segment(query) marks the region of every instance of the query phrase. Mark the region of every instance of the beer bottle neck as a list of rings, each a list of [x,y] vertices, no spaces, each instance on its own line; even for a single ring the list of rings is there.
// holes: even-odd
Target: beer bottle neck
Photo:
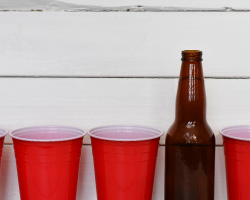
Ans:
[[[205,93],[204,80],[202,66],[202,57],[201,59],[202,53],[199,51],[182,51],[182,63],[177,94],[176,103],[176,120],[181,121],[206,121],[206,97]]]

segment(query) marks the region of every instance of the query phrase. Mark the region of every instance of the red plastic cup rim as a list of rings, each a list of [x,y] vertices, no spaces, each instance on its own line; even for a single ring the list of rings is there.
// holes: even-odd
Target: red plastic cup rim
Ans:
[[[144,126],[132,125],[112,125],[108,126],[102,126],[91,129],[88,133],[91,137],[103,140],[114,141],[141,141],[150,140],[154,139],[159,138],[162,136],[163,132],[161,129]]]
[[[4,130],[5,129],[0,129],[0,138],[5,137],[7,135],[8,131]]]
[[[250,141],[250,125],[240,125],[236,126],[232,126],[224,128],[221,131],[220,129],[220,134],[224,136],[225,137],[237,140],[246,141]]]
[[[32,127],[28,127],[14,130],[9,135],[13,138],[18,140],[36,142],[52,142],[67,141],[76,139],[84,137],[86,133],[86,132],[80,129],[71,127],[63,126],[36,126]]]

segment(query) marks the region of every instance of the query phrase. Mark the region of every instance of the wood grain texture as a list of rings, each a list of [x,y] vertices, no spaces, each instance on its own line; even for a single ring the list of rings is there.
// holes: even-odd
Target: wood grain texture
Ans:
[[[180,52],[184,49],[199,49],[204,51],[204,75],[209,78],[206,82],[208,109],[207,115],[209,123],[216,134],[217,144],[221,146],[222,140],[219,134],[219,129],[227,125],[249,124],[250,112],[249,108],[250,96],[250,74],[248,54],[250,50],[249,30],[250,2],[246,0],[214,0],[206,1],[188,0],[64,0],[60,1],[50,0],[0,0],[0,11],[70,11],[68,12],[0,12],[0,127],[10,130],[26,126],[41,125],[65,125],[88,129],[99,125],[116,124],[139,124],[163,128],[166,131],[174,119],[175,96],[178,82],[176,78],[179,74],[180,64]],[[0,180],[0,199],[7,200],[20,200],[13,146],[5,145],[3,156],[2,173]],[[95,183],[91,145],[83,145],[77,199],[96,200]],[[216,154],[215,200],[227,200],[223,147],[217,146]],[[162,200],[164,195],[164,146],[160,146],[159,150],[153,196],[153,200]],[[84,144],[90,144],[89,136],[84,139]],[[11,139],[7,136],[6,143],[11,143]],[[164,144],[165,134],[161,139],[161,144]],[[127,77],[107,79],[103,77]],[[143,11],[157,12],[159,13],[147,13]],[[130,77],[143,77],[143,79],[135,78]],[[185,11],[199,11],[185,13]],[[39,76],[44,78],[30,78]],[[234,78],[248,78],[239,80]]]
[[[12,145],[5,145],[3,153],[2,174],[0,180],[0,199],[9,200],[20,200],[18,184],[16,168],[13,147]],[[91,146],[83,146],[80,167],[78,187],[78,191],[77,200],[87,199],[88,200],[97,200],[96,194],[94,172],[92,153]],[[223,147],[216,147],[216,164],[215,187],[215,200],[227,200],[226,188],[225,169]],[[159,147],[154,186],[153,196],[153,200],[162,200],[164,197],[164,157],[165,147]]]
[[[21,0],[23,1],[15,0],[0,0],[0,10],[17,11],[108,11],[112,10],[121,11],[131,11],[136,7],[135,11],[141,11],[149,9],[153,9],[155,11],[178,10],[182,10],[184,11],[192,9],[203,10],[218,10],[218,8],[228,7],[234,9],[249,9],[250,5],[249,1],[245,0],[217,0],[203,1],[191,0],[187,1],[183,0],[60,0],[62,1],[54,0]],[[130,10],[124,10],[124,6],[130,8]]]
[[[215,9],[225,7],[231,7],[235,9],[243,9],[250,8],[250,4],[249,1],[245,0],[221,0],[217,1],[215,0],[205,1],[189,0],[191,1],[179,0],[154,0],[156,1],[148,0],[96,0],[95,1],[89,0],[63,0],[60,2],[63,2],[71,4],[77,4],[80,8],[80,5],[82,5],[107,6],[111,7],[114,6],[135,5],[147,6],[166,7],[170,7],[178,9],[178,8],[182,8],[183,10],[193,8],[203,10],[207,8],[211,9]]]
[[[101,125],[116,124],[138,124],[159,127],[166,131],[174,120],[176,90],[177,92],[178,79],[117,79],[69,78],[0,78],[0,127],[11,130],[21,127],[39,125],[62,125],[73,126],[86,129]],[[250,110],[249,104],[250,100],[250,80],[246,79],[241,80],[229,79],[206,79],[207,105],[207,117],[210,125],[216,134],[217,144],[223,144],[218,130],[228,125],[245,124],[249,124]],[[89,139],[87,136],[83,142],[90,143]],[[164,144],[165,134],[161,139],[161,144]],[[11,142],[8,137],[6,142]]]
[[[39,76],[104,77],[170,77],[179,75],[181,50],[186,49],[201,49],[204,53],[204,72],[206,77],[250,77],[250,61],[247,56],[250,51],[250,28],[241,24],[248,24],[249,12],[239,13],[207,13],[201,12],[181,13],[98,13],[44,12],[40,13],[2,12],[0,16],[1,27],[0,32],[0,76]]]

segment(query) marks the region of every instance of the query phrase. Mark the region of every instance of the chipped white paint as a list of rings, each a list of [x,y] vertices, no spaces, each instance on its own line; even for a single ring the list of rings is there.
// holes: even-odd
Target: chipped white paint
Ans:
[[[52,0],[0,0],[0,10],[31,11],[31,10],[35,11],[39,10],[48,11],[113,11],[127,11],[123,8],[125,7],[131,11],[142,11],[146,10],[151,11],[174,11],[179,10],[183,11],[190,10],[222,10],[226,11],[238,9],[250,9],[250,2],[246,0],[217,0],[203,1],[191,0],[187,1],[183,0],[60,0],[62,1]]]
[[[245,8],[250,6],[250,2],[246,0],[215,0],[203,1],[191,0],[187,1],[183,0],[93,0],[61,0],[61,2],[80,5],[88,5],[109,6],[118,6],[131,5],[152,6],[176,7],[189,8],[191,7],[196,8],[215,8],[226,7],[241,8]]]
[[[16,168],[13,147],[12,145],[5,145],[3,153],[2,172],[0,180],[0,199],[7,200],[20,200],[18,184]],[[83,146],[82,153],[79,176],[77,200],[87,199],[88,200],[96,200],[96,193],[93,162],[91,146]],[[215,200],[227,200],[226,188],[225,169],[223,147],[217,147],[216,149],[215,188]],[[164,152],[165,147],[159,147],[154,186],[153,196],[153,200],[162,200],[164,197],[164,158]]]

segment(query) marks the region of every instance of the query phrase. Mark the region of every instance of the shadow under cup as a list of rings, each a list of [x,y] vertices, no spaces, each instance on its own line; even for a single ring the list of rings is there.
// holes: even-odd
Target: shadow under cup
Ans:
[[[10,134],[13,139],[17,168],[19,184],[20,194],[22,200],[74,200],[76,199],[79,165],[81,153],[82,143],[85,132],[76,128],[56,126],[43,126],[41,127],[32,127],[15,130]]]
[[[250,192],[249,188],[250,182],[250,126],[234,126],[232,127],[228,127],[221,130],[220,132],[223,136],[224,149],[226,169],[227,182],[227,186],[228,200],[250,200]]]
[[[2,155],[4,144],[4,140],[7,133],[8,132],[2,129],[0,129],[0,170],[1,168],[2,159]]]
[[[153,188],[155,169],[160,136],[162,135],[162,131],[153,128],[138,126],[107,126],[95,128],[89,131],[89,135],[91,136],[92,148],[94,161],[97,196],[98,200],[151,200]]]

